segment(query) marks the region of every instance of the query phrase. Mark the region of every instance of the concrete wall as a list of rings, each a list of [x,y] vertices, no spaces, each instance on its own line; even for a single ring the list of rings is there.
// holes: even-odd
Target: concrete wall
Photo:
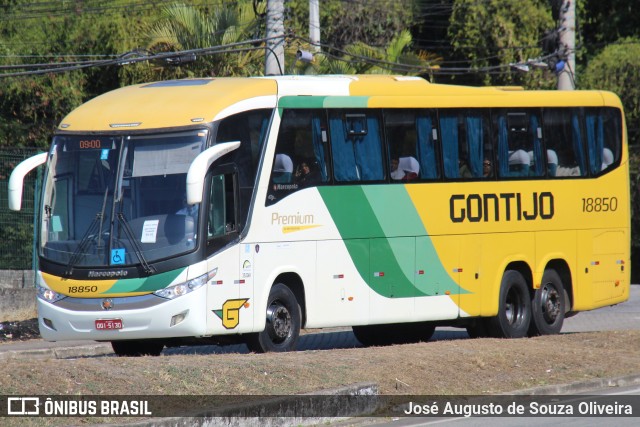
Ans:
[[[0,270],[0,321],[10,321],[25,320],[37,317],[36,306],[36,294],[34,284],[34,272],[30,270]]]

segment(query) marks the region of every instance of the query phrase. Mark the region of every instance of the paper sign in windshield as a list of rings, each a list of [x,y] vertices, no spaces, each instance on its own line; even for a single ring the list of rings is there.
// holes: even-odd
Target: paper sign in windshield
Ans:
[[[142,229],[141,243],[156,243],[157,230],[159,224],[159,220],[148,220],[144,222]]]

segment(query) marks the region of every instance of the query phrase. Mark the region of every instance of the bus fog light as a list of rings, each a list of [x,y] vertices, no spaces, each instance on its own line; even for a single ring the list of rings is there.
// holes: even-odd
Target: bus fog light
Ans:
[[[46,327],[53,330],[57,330],[56,329],[53,324],[53,323],[50,319],[46,318],[43,318],[43,322]]]
[[[180,323],[185,320],[185,319],[188,314],[188,310],[184,311],[184,312],[174,315],[171,319],[170,327],[172,327],[179,324]]]

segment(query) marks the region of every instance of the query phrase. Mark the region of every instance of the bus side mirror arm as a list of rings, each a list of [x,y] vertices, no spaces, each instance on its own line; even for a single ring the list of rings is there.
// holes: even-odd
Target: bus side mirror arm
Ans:
[[[41,153],[24,160],[12,171],[9,181],[8,188],[8,199],[9,209],[16,211],[20,211],[21,207],[24,177],[32,170],[46,162],[48,154],[46,153]]]
[[[212,163],[224,155],[238,148],[242,142],[239,141],[219,143],[205,150],[196,157],[191,164],[187,173],[186,184],[186,188],[187,204],[191,205],[202,202],[204,183],[204,179],[207,172]]]

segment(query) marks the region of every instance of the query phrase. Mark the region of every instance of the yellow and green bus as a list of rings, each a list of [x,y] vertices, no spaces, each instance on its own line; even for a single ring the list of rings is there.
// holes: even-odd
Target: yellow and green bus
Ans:
[[[566,316],[625,301],[629,296],[630,218],[628,155],[623,110],[617,95],[600,91],[526,91],[515,88],[478,88],[432,84],[420,78],[365,75],[187,79],[136,85],[108,92],[84,104],[62,119],[48,151],[18,165],[10,180],[10,206],[19,210],[23,176],[35,166],[46,163],[36,242],[39,259],[37,286],[40,331],[45,340],[110,340],[117,355],[159,354],[164,346],[192,342],[246,342],[253,351],[287,351],[295,348],[301,328],[351,327],[364,345],[428,340],[438,325],[465,327],[472,337],[520,337],[559,333]]]

